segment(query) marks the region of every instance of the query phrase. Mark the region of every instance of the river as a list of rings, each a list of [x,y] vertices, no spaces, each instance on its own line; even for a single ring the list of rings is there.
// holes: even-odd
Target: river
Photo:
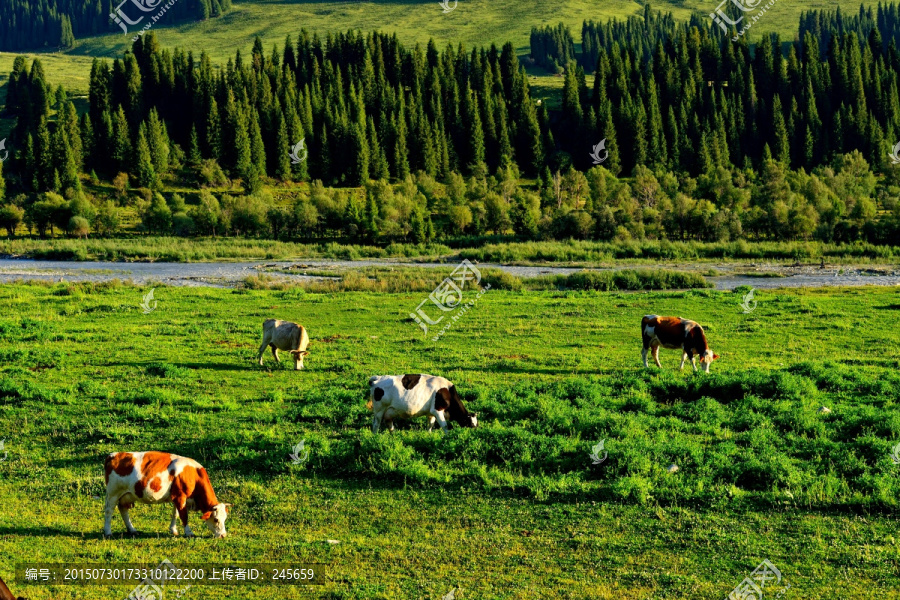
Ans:
[[[61,261],[18,259],[0,259],[0,282],[35,280],[77,282],[81,281],[130,280],[137,284],[155,283],[164,285],[226,287],[234,286],[246,277],[265,272],[288,280],[319,279],[323,277],[302,274],[304,270],[314,271],[373,266],[391,267],[408,266],[446,269],[448,273],[456,266],[449,263],[403,263],[385,260],[342,261],[338,260],[307,260],[287,262],[256,261],[250,262],[205,263]],[[705,275],[709,268],[722,274],[716,277],[709,277],[717,289],[726,290],[745,285],[761,289],[771,289],[783,287],[815,287],[871,285],[900,286],[900,269],[889,266],[846,266],[786,265],[782,263],[747,263],[695,264],[685,263],[659,266],[676,269],[691,270],[701,269]],[[511,266],[483,263],[478,268],[498,268],[520,277],[573,273],[583,269],[572,267],[537,266]]]

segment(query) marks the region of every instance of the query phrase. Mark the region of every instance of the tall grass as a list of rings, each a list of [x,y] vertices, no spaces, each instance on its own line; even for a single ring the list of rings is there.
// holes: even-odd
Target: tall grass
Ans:
[[[242,287],[249,289],[264,289],[275,290],[300,289],[311,293],[356,292],[384,292],[388,293],[429,292],[439,285],[448,275],[447,271],[431,268],[399,267],[369,267],[360,269],[306,270],[304,274],[322,279],[289,279],[268,273],[251,275],[242,280]],[[495,290],[519,291],[524,290],[575,290],[620,291],[690,289],[715,287],[698,273],[658,269],[647,269],[604,271],[584,271],[567,275],[549,276],[524,279],[499,269],[486,268],[481,271],[482,277],[479,285]]]
[[[459,251],[460,257],[485,262],[513,263],[554,262],[600,262],[628,259],[666,260],[733,259],[765,259],[788,260],[843,259],[900,260],[900,246],[880,246],[866,243],[850,244],[826,244],[819,242],[750,242],[742,240],[724,243],[658,241],[600,242],[570,240],[565,242],[529,242],[488,244],[480,248],[467,248]]]
[[[861,262],[894,261],[900,259],[900,246],[880,246],[866,243],[848,244],[826,244],[819,242],[748,242],[743,240],[725,243],[650,241],[617,242],[565,241],[489,243],[491,238],[484,238],[482,247],[468,247],[474,241],[467,238],[427,244],[391,244],[386,247],[342,244],[336,242],[302,243],[240,238],[189,238],[148,236],[110,239],[24,239],[0,240],[0,256],[5,255],[37,259],[70,260],[199,262],[237,260],[285,260],[307,258],[346,260],[381,259],[405,259],[419,261],[445,261],[465,258],[482,262],[510,263],[565,263],[594,264],[625,260],[659,261],[714,260],[852,260]]]
[[[303,258],[315,258],[345,260],[396,258],[416,258],[433,260],[452,254],[451,248],[438,244],[419,245],[413,244],[392,244],[384,248],[374,246],[344,245],[336,243],[307,244],[269,240],[238,238],[191,238],[149,236],[145,237],[83,240],[71,239],[34,240],[30,239],[0,240],[0,255],[37,259],[85,261],[207,262],[237,260],[285,260]]]

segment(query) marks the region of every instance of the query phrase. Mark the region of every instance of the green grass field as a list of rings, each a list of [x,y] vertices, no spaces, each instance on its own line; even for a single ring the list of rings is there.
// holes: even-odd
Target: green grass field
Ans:
[[[261,37],[268,53],[274,44],[282,47],[286,35],[296,36],[302,28],[321,35],[356,29],[395,32],[404,43],[425,45],[432,38],[442,50],[447,44],[463,44],[468,48],[513,42],[521,56],[529,53],[529,36],[532,27],[564,23],[571,28],[576,44],[580,44],[581,25],[584,20],[622,19],[641,13],[644,4],[623,0],[612,0],[600,4],[586,0],[520,2],[516,0],[459,0],[457,7],[446,15],[438,1],[381,1],[369,2],[281,0],[236,1],[232,10],[223,17],[202,22],[155,26],[153,30],[163,46],[190,49],[197,55],[204,49],[217,66],[223,67],[238,49],[248,54],[256,36]],[[64,53],[41,53],[48,79],[72,91],[86,92],[92,57],[118,58],[131,44],[132,35],[123,34],[111,25],[109,35],[78,39],[74,48]],[[793,40],[801,11],[840,8],[851,13],[858,11],[860,2],[856,0],[814,0],[810,2],[777,2],[754,27],[751,41],[765,33],[778,32],[785,41]],[[673,13],[676,18],[686,20],[695,11],[705,15],[713,11],[718,3],[712,0],[687,0],[652,3],[653,9]],[[543,76],[531,82],[541,88],[562,87],[561,78]],[[8,76],[15,54],[0,52],[0,73]],[[547,97],[539,91],[536,97]]]
[[[407,316],[427,294],[314,293],[266,290],[156,288],[157,309],[145,315],[138,306],[147,289],[111,284],[0,285],[0,429],[7,455],[0,463],[0,574],[17,593],[33,599],[123,599],[132,587],[17,586],[10,582],[15,561],[188,563],[250,561],[326,563],[327,585],[318,589],[192,587],[184,598],[441,598],[457,585],[459,599],[604,598],[723,598],[765,558],[778,567],[791,587],[783,598],[900,598],[900,543],[896,531],[900,468],[889,456],[900,437],[898,345],[888,332],[900,306],[900,294],[891,288],[757,293],[758,309],[743,315],[740,294],[710,291],[630,293],[490,291],[437,342],[429,341]],[[220,500],[234,504],[226,540],[170,538],[168,508],[137,506],[131,515],[141,535],[129,539],[117,514],[113,539],[102,540],[102,460],[109,451],[159,449],[194,457],[207,467]],[[479,412],[480,428],[428,434],[424,421],[401,425],[396,433],[371,434],[365,402],[368,376],[411,372],[440,373],[456,383],[469,409]],[[702,322],[719,359],[709,375],[677,372],[678,352],[662,351],[663,372],[640,366],[639,318],[646,313],[679,314]],[[307,371],[295,372],[267,356],[263,369],[254,363],[262,319],[273,316],[299,321],[311,331]],[[308,463],[295,467],[286,456],[301,439],[311,451]],[[602,439],[609,459],[594,466],[588,453]]]

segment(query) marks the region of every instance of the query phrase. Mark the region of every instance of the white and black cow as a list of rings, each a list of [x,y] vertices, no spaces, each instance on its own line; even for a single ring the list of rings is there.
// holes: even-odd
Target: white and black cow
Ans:
[[[129,511],[135,503],[156,504],[172,502],[173,514],[169,531],[174,535],[178,534],[177,521],[180,516],[186,537],[193,537],[192,532],[188,524],[188,511],[193,510],[200,511],[211,533],[218,538],[226,537],[225,523],[230,505],[219,502],[204,468],[194,460],[169,453],[149,451],[145,452],[122,452],[110,454],[105,461],[106,498],[104,534],[110,537],[113,511],[118,508],[129,533],[136,533],[129,516]]]
[[[426,415],[430,416],[430,431],[436,421],[444,432],[450,427],[449,420],[463,427],[477,427],[478,421],[475,413],[469,413],[463,404],[453,383],[442,377],[423,374],[409,374],[401,376],[374,376],[370,378],[370,397],[366,407],[373,411],[372,432],[377,433],[384,422],[392,432],[394,429],[393,422],[395,418],[410,419]]]
[[[266,319],[263,324],[263,339],[258,354],[259,365],[263,366],[263,356],[267,347],[271,347],[272,354],[276,361],[280,363],[278,351],[288,351],[293,357],[295,364],[295,370],[303,369],[303,359],[308,353],[309,338],[305,328],[297,323],[273,319]]]
[[[696,322],[678,317],[666,316],[647,315],[642,318],[642,337],[643,343],[642,358],[645,367],[649,367],[647,359],[648,350],[650,351],[657,366],[661,368],[658,356],[660,346],[667,349],[682,349],[683,353],[680,369],[683,369],[686,360],[690,360],[695,373],[698,367],[694,361],[695,355],[699,355],[705,371],[709,372],[712,361],[719,358],[709,347],[702,327]]]

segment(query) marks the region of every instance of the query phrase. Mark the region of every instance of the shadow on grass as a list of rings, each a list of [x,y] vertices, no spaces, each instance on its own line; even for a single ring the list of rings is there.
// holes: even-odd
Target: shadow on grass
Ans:
[[[15,536],[34,537],[38,538],[43,537],[62,537],[85,538],[93,538],[102,537],[102,520],[96,531],[85,532],[67,529],[60,529],[48,527],[4,527],[0,526],[0,537],[10,536]]]
[[[263,370],[255,362],[245,363],[198,363],[177,362],[173,363],[169,363],[172,367],[176,367],[195,370],[234,371]],[[124,362],[109,362],[98,366],[106,367],[130,367],[143,369],[162,362],[159,360],[148,360],[146,361]]]

